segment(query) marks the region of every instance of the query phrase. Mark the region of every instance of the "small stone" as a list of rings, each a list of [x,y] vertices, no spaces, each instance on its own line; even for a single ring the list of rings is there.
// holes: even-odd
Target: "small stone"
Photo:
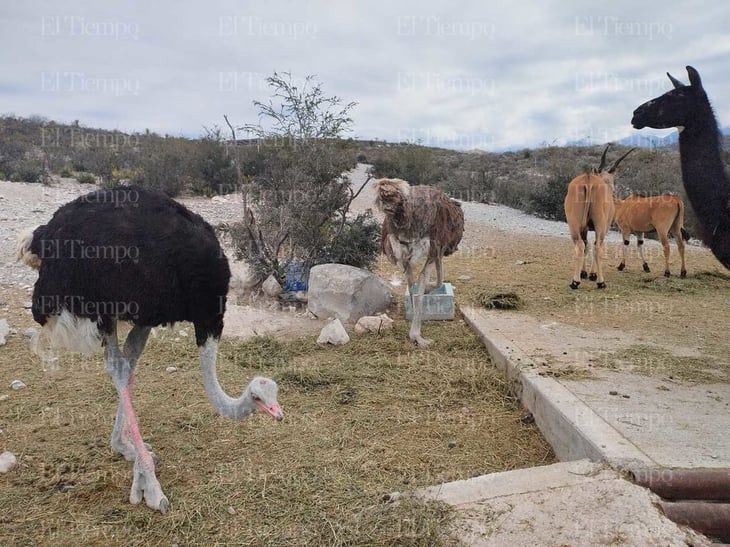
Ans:
[[[20,380],[13,380],[9,385],[10,388],[17,391],[23,389],[27,387],[25,383]]]
[[[16,466],[17,462],[16,456],[12,452],[4,451],[0,456],[0,473],[6,473],[13,469]]]
[[[615,396],[619,394],[617,393],[619,392],[611,390],[613,391],[609,391],[609,395]]]
[[[178,370],[176,367],[172,366],[169,366],[165,369],[167,373],[173,373],[177,371]]]
[[[227,509],[228,514],[233,515],[237,514],[236,513],[235,509],[231,506],[230,505]]]
[[[262,287],[263,292],[268,296],[274,298],[278,297],[283,291],[283,289],[274,276],[271,275],[263,282]]]
[[[339,319],[335,319],[330,322],[322,329],[316,343],[323,344],[343,345],[349,342],[350,338],[340,320]]]
[[[461,408],[461,413],[465,415],[467,415],[471,414],[471,410],[469,407],[465,406]]]
[[[467,281],[471,280],[471,276],[467,275],[460,275],[457,279],[461,281]]]
[[[1,396],[0,394],[0,402],[7,400],[9,397],[10,396],[6,394],[2,394]]]
[[[529,412],[525,414],[520,418],[520,422],[524,425],[528,425],[533,424],[535,423],[535,419],[533,415],[533,414]]]
[[[623,394],[622,397],[628,399],[630,398],[630,395]]]
[[[457,446],[457,442],[454,440],[450,440],[448,443],[448,448],[451,449],[455,448]]]
[[[28,327],[30,328],[25,329],[23,333],[23,336],[27,338],[31,338],[37,333],[37,329],[33,327]]]

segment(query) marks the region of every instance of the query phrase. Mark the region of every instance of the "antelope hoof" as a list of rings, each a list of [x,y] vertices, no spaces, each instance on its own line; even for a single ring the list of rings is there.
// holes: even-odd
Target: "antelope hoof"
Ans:
[[[597,274],[595,273],[591,273],[588,278],[590,282],[591,281],[596,281],[597,279]]]
[[[597,284],[597,288],[600,289],[605,289],[606,287],[606,283],[604,282],[598,282]]]
[[[685,270],[681,270],[680,274],[680,278],[685,279],[687,275],[687,271]]]
[[[671,275],[669,270],[665,270],[664,273],[664,277],[665,277],[669,278],[670,276]]]
[[[582,279],[586,279],[588,277],[588,273],[584,270],[583,269],[580,273],[580,278]]]
[[[579,281],[572,281],[570,284],[570,288],[572,289],[576,289],[579,287],[580,283]]]
[[[643,268],[644,272],[649,273],[651,271],[649,266],[648,263],[643,263]]]
[[[617,267],[618,272],[619,271],[623,271],[625,268],[625,263],[621,262]]]

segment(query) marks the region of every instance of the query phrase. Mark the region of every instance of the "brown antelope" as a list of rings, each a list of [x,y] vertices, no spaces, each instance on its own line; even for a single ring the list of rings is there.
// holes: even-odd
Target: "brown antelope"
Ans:
[[[575,178],[570,182],[564,202],[565,215],[575,250],[573,277],[569,287],[577,290],[581,279],[588,277],[585,267],[587,236],[588,230],[595,230],[595,240],[590,280],[597,280],[597,288],[601,289],[606,287],[601,262],[604,240],[613,220],[614,214],[614,183],[615,171],[620,163],[633,149],[631,149],[613,163],[610,167],[606,168],[606,156],[610,143],[603,151],[599,167]]]
[[[675,194],[665,194],[658,196],[644,196],[632,194],[625,199],[615,199],[615,221],[621,232],[624,244],[622,261],[618,266],[618,271],[623,271],[625,266],[630,234],[635,233],[637,237],[637,244],[644,271],[650,273],[650,269],[644,257],[643,248],[643,238],[644,232],[656,230],[664,251],[665,265],[664,277],[670,277],[669,262],[670,251],[668,237],[669,232],[675,237],[681,261],[680,277],[686,277],[685,258],[685,246],[683,237],[688,240],[688,233],[683,229],[684,211],[685,207],[681,198]]]

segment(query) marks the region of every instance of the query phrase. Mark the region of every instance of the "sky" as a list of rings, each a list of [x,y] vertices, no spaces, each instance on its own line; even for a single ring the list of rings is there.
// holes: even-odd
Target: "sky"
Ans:
[[[356,103],[350,137],[422,144],[464,150],[501,151],[585,141],[605,143],[637,134],[629,125],[633,108],[671,88],[666,71],[686,82],[686,64],[698,69],[722,127],[730,124],[730,41],[726,5],[719,0],[582,2],[571,0],[488,2],[371,0],[367,2],[273,0],[145,2],[54,1],[2,2],[0,24],[4,41],[0,79],[0,113],[21,116],[37,115],[63,122],[78,120],[82,126],[197,137],[214,125],[224,126],[224,113],[236,126],[258,122],[258,112],[252,101],[267,101],[271,91],[265,79],[275,72],[290,72],[295,82],[314,74],[326,93]],[[675,130],[644,130],[640,133],[664,136]]]

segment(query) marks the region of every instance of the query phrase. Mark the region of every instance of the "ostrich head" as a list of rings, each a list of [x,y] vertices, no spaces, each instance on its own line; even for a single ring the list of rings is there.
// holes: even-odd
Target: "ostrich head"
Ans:
[[[687,66],[690,85],[686,85],[667,73],[667,75],[675,88],[664,94],[641,105],[633,112],[632,123],[633,127],[637,129],[648,127],[659,129],[675,127],[682,129],[687,127],[697,120],[697,114],[703,108],[709,108],[709,103],[698,72],[692,66]]]
[[[407,181],[399,179],[380,179],[377,184],[377,190],[376,205],[378,209],[388,215],[393,215],[404,209],[407,200],[410,193],[410,186]]]
[[[271,379],[263,377],[255,377],[249,384],[246,389],[244,396],[249,403],[254,409],[271,416],[277,420],[283,420],[283,412],[277,400],[278,387],[275,381]]]

